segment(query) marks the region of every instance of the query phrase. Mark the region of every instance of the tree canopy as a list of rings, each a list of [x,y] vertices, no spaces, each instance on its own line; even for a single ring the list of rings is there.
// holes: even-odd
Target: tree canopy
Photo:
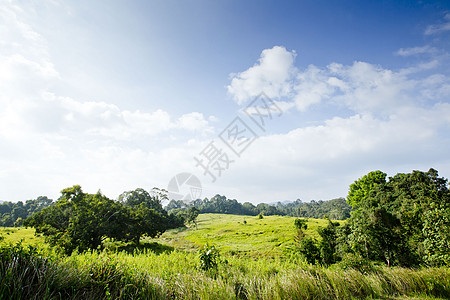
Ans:
[[[161,207],[159,195],[153,197],[143,189],[138,189],[134,191],[124,193],[121,201],[116,201],[109,199],[100,192],[93,194],[84,193],[79,185],[61,190],[61,196],[55,204],[41,210],[25,220],[25,225],[34,227],[37,233],[42,233],[51,245],[57,246],[66,253],[70,254],[76,249],[81,252],[90,249],[101,248],[103,241],[107,238],[123,241],[132,241],[138,244],[140,239],[143,235],[154,237],[162,233],[167,229],[177,227],[183,224],[181,220],[169,215]]]
[[[265,215],[284,215],[296,217],[315,218],[323,218],[326,216],[331,219],[342,220],[349,218],[351,209],[344,198],[339,198],[326,201],[319,200],[319,201],[304,202],[298,200],[284,204],[279,202],[275,205],[261,203],[256,206],[249,202],[241,203],[234,199],[227,199],[225,196],[217,195],[211,198],[198,199],[189,203],[179,200],[171,200],[165,209],[176,214],[185,214],[184,210],[194,207],[198,209],[200,213],[218,213],[256,216],[260,214]]]
[[[379,171],[371,172],[350,186],[348,202],[359,209],[354,211],[347,225],[348,234],[346,240],[349,251],[360,254],[367,259],[383,261],[387,264],[408,265],[426,264],[433,265],[449,264],[450,260],[450,232],[449,228],[450,212],[450,195],[447,179],[439,177],[437,170],[431,169],[427,172],[415,171],[406,174],[402,173],[397,174],[385,181],[385,173]]]

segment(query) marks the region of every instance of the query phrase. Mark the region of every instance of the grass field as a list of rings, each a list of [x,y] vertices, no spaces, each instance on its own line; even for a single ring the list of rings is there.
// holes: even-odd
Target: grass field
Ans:
[[[188,230],[171,230],[165,233],[160,238],[151,240],[172,246],[177,249],[186,250],[190,250],[198,248],[207,243],[214,244],[221,252],[240,256],[267,257],[271,257],[283,255],[291,253],[295,249],[294,240],[294,235],[296,232],[294,225],[295,218],[284,216],[265,216],[262,220],[255,216],[244,216],[220,214],[203,214],[198,216],[197,229],[194,224]],[[320,226],[325,227],[327,224],[327,220],[309,219],[306,234],[318,238],[317,229]]]
[[[74,254],[68,257],[51,252],[46,248],[30,256],[29,250],[3,244],[0,253],[0,299],[348,299],[357,298],[380,299],[450,299],[450,270],[446,268],[409,269],[378,266],[363,272],[353,269],[344,269],[338,265],[328,268],[307,265],[294,249],[293,237],[295,230],[293,223],[294,218],[277,216],[259,218],[245,216],[204,214],[199,216],[198,227],[184,230],[170,230],[157,239],[145,240],[140,250],[128,252],[112,251],[114,244],[109,245],[107,249],[101,252]],[[42,245],[43,237],[34,237],[34,230],[23,228],[1,228],[0,233],[8,243],[22,240],[24,245]],[[207,271],[198,268],[200,261],[196,250],[207,242],[216,246],[220,252],[218,268]],[[315,235],[315,228],[328,224],[326,220],[309,220],[307,234]]]
[[[0,227],[0,235],[4,237],[7,241],[14,243],[21,241],[26,245],[33,244],[35,245],[44,244],[44,238],[41,236],[35,236],[35,230],[32,228],[28,228],[20,227],[16,228],[12,227]]]

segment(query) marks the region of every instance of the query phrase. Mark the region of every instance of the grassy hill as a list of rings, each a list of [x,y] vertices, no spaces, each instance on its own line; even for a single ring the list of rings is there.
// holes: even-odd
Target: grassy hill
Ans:
[[[407,269],[395,267],[375,266],[367,271],[362,271],[337,265],[329,268],[308,265],[293,249],[294,221],[293,217],[271,216],[263,218],[220,214],[203,214],[198,217],[198,226],[183,230],[172,230],[164,233],[160,238],[144,240],[142,251],[120,252],[110,251],[75,253],[71,256],[65,256],[43,251],[34,254],[29,250],[1,243],[0,254],[0,299],[198,299],[388,299],[450,299],[450,270],[446,268]],[[23,239],[23,244],[43,245],[43,238],[34,236],[34,230],[29,228],[0,228],[0,233],[7,241],[16,242]],[[206,271],[199,268],[200,258],[195,250],[209,242],[220,250],[220,257],[217,268]],[[309,219],[306,234],[315,237],[317,227],[327,225],[327,220]],[[165,251],[154,251],[153,245],[158,245]]]
[[[249,216],[218,214],[200,214],[197,223],[197,229],[193,224],[190,229],[182,230],[171,230],[163,234],[160,238],[151,240],[172,246],[176,249],[185,250],[195,249],[207,243],[215,245],[221,252],[228,253],[232,255],[259,257],[263,256],[268,257],[273,257],[278,256],[292,252],[294,248],[294,236],[296,231],[294,225],[295,217],[281,216],[265,216],[262,220],[255,216]],[[320,226],[324,227],[328,224],[326,220],[316,219],[309,219],[306,234],[319,238],[317,234],[317,228]]]

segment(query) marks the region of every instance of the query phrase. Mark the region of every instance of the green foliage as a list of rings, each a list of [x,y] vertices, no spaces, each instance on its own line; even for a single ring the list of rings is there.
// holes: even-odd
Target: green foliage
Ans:
[[[24,268],[9,268],[9,277],[0,276],[0,290],[5,290],[16,284],[12,293],[0,295],[0,299],[213,299],[398,299],[448,299],[450,295],[450,268],[421,268],[409,269],[397,267],[373,266],[360,256],[344,257],[344,262],[335,267],[308,266],[296,257],[281,256],[276,258],[259,255],[253,257],[227,255],[218,243],[215,248],[220,250],[221,263],[206,272],[198,267],[199,259],[198,252],[175,251],[158,253],[148,250],[137,250],[133,253],[121,252],[97,251],[81,253],[75,253],[71,256],[52,256],[49,260],[46,254],[38,250],[34,258],[48,259],[44,267],[26,277],[22,276],[24,270],[33,271],[33,265],[29,264]],[[215,215],[200,215],[199,230],[174,230],[169,233],[182,239],[187,232],[200,236],[215,229],[226,230],[233,228],[262,231],[266,227],[268,234],[282,225],[282,229],[291,239],[294,233],[292,229],[293,218],[277,216],[268,216],[261,220],[254,218],[248,219],[247,227],[237,223],[243,216],[221,215],[207,222]],[[271,247],[269,241],[263,238],[265,234],[261,234],[258,240],[247,239],[250,249]],[[305,234],[313,234],[318,225],[322,227],[327,226],[325,220],[308,220],[308,227]],[[228,237],[226,244],[241,243],[240,236],[232,232],[226,232],[220,237]],[[31,229],[12,229],[6,239],[18,239],[15,235],[25,236]],[[39,278],[39,284],[29,284],[34,278]],[[157,241],[167,241],[164,236]],[[292,234],[287,234],[289,227]],[[344,225],[336,228],[342,230]]]
[[[319,262],[320,262],[321,257],[320,256],[320,250],[316,240],[310,237],[307,237],[300,240],[299,251],[304,257],[308,263],[313,265]]]
[[[25,247],[20,243],[14,244],[6,244],[2,243],[0,249],[0,299],[35,299],[39,297],[44,298],[49,295],[49,291],[44,288],[48,285],[53,286],[54,268],[53,263],[47,258],[43,257],[42,253],[36,248],[31,246]]]
[[[199,258],[200,262],[199,267],[201,270],[206,271],[213,269],[217,269],[219,261],[219,251],[213,246],[206,244],[204,247],[199,250]]]
[[[326,266],[333,264],[338,260],[337,249],[337,228],[340,224],[336,222],[332,222],[332,221],[328,219],[328,223],[327,227],[323,228],[324,227],[319,227],[318,232],[321,238],[321,240],[319,244],[320,252],[321,263]]]
[[[152,209],[158,212],[164,212],[161,202],[168,199],[166,193],[168,192],[162,189],[153,188],[150,193],[145,190],[141,188],[137,188],[136,190],[124,192],[119,197],[119,201],[123,203],[123,204],[127,206],[134,207],[141,205],[141,204],[148,209]]]
[[[178,227],[180,223],[178,219],[167,215],[160,204],[163,191],[159,190],[152,196],[144,190],[140,189],[122,194],[121,202],[113,201],[100,193],[94,194],[88,194],[83,192],[79,185],[62,190],[60,199],[53,205],[44,209],[25,220],[25,225],[34,227],[37,233],[42,233],[52,246],[57,246],[67,254],[71,254],[75,250],[80,252],[102,248],[103,242],[106,238],[123,241],[132,241],[137,244],[142,236],[156,237],[169,228]]]
[[[14,203],[10,202],[6,202],[0,203],[0,226],[9,227],[14,227],[22,226],[22,221],[31,216],[35,213],[53,204],[53,200],[50,199],[45,196],[41,196],[36,199],[32,200],[26,200],[25,204],[21,201]]]
[[[233,214],[257,216],[262,213],[264,216],[279,215],[308,218],[323,218],[325,214],[332,219],[339,220],[344,220],[350,217],[350,213],[351,209],[344,198],[333,199],[328,201],[313,201],[304,203],[300,200],[285,204],[279,203],[272,205],[261,203],[256,206],[248,202],[242,204],[234,199],[227,199],[225,196],[217,195],[209,199],[198,199],[188,204],[182,201],[171,200],[166,208],[168,212],[176,214],[182,212],[191,207],[195,207],[202,213],[212,213]]]
[[[294,226],[295,226],[297,230],[306,230],[307,228],[307,224],[308,220],[306,219],[302,219],[296,218],[294,221]]]
[[[258,219],[263,219],[264,218],[263,214],[260,213],[258,216]]]
[[[424,258],[428,265],[436,266],[437,265],[450,265],[450,209],[440,209],[436,208],[425,212],[424,219],[424,224],[423,228],[424,240],[423,242],[425,255]]]
[[[296,218],[294,221],[294,225],[297,231],[295,236],[294,239],[296,243],[300,245],[300,244],[302,240],[305,236],[305,234],[304,230],[308,229],[307,222],[309,220],[305,219],[300,219]]]
[[[430,265],[448,265],[450,253],[448,241],[450,236],[449,227],[450,194],[447,180],[439,177],[436,170],[431,169],[427,172],[415,171],[408,174],[399,173],[385,182],[385,174],[379,171],[371,172],[350,186],[349,201],[353,206],[358,208],[352,215],[348,222],[347,232],[342,232],[346,237],[337,237],[344,245],[340,247],[346,252],[359,254],[366,259],[385,262],[388,266],[393,265],[411,266],[424,263]]]
[[[377,170],[378,171],[373,171],[352,183],[349,188],[349,192],[347,197],[347,201],[354,209],[360,206],[361,202],[365,200],[369,196],[371,191],[375,189],[378,185],[386,183],[386,178],[387,174]]]
[[[367,274],[374,273],[376,270],[376,268],[372,262],[358,254],[348,253],[346,253],[343,257],[341,261],[339,263],[339,267],[340,267],[344,270],[354,269],[362,273]]]

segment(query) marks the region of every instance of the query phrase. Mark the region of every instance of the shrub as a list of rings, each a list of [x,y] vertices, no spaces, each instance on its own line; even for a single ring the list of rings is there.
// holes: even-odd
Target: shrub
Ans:
[[[375,272],[376,269],[373,263],[367,259],[363,258],[360,254],[346,253],[348,254],[345,254],[341,262],[337,264],[344,270],[353,269],[358,271],[364,274],[369,274]]]
[[[199,250],[199,255],[200,263],[199,268],[202,270],[207,271],[211,269],[216,269],[218,265],[219,254],[218,250],[213,246],[209,246],[208,244],[203,247],[203,248]]]
[[[313,266],[316,262],[320,261],[320,250],[315,239],[311,238],[303,238],[300,242],[299,249],[300,253],[304,256],[308,263],[313,264]]]

